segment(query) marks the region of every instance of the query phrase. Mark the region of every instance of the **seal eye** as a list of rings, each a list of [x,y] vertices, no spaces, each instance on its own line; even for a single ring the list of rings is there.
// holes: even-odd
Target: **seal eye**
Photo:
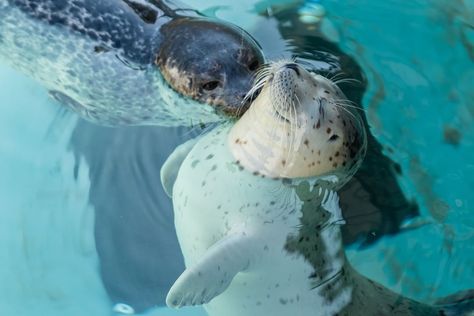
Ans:
[[[339,137],[338,135],[334,134],[329,138],[329,140],[327,141],[332,142],[336,141]]]
[[[259,65],[259,61],[256,59],[255,59],[248,65],[248,69],[251,71],[254,71],[258,69]]]
[[[219,84],[219,81],[215,81],[217,80],[213,81],[210,81],[202,85],[202,87],[204,90],[211,91],[217,88]]]

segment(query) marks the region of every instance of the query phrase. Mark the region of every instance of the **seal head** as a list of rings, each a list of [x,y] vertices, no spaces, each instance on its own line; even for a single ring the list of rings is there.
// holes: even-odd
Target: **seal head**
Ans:
[[[260,48],[250,35],[238,27],[219,21],[219,23],[211,19],[185,18],[177,18],[162,26],[160,31],[163,38],[155,61],[165,79],[171,87],[182,94],[200,102],[213,105],[222,113],[233,116],[237,116],[245,111],[247,106],[241,102],[252,86],[255,73],[262,65],[264,59]]]
[[[355,172],[364,158],[366,149],[366,135],[359,114],[353,105],[347,100],[342,92],[331,80],[308,71],[292,61],[280,61],[272,64],[260,71],[256,84],[249,93],[249,98],[255,91],[262,90],[249,110],[234,126],[229,136],[231,151],[240,164],[249,170],[267,176],[279,178],[295,178],[314,177],[333,174],[338,176],[338,185],[342,186]]]

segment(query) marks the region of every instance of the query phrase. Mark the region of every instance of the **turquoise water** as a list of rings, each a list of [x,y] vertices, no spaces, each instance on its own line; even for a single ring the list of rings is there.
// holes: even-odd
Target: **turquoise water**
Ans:
[[[474,79],[474,3],[470,1],[321,1],[328,13],[320,32],[337,43],[362,66],[370,85],[363,102],[373,132],[385,148],[386,154],[401,165],[403,174],[399,179],[405,193],[419,203],[421,216],[406,226],[417,227],[391,237],[385,237],[369,248],[348,247],[347,253],[353,265],[364,274],[406,295],[425,301],[464,289],[474,288],[474,216],[473,212],[474,164],[473,130],[474,108],[472,83]],[[147,186],[158,186],[159,166],[152,167],[153,160],[145,162],[155,128],[98,128],[85,123],[50,99],[43,88],[0,62],[0,281],[0,315],[111,315],[112,306],[99,273],[98,234],[96,228],[98,206],[124,203],[120,197],[103,197],[107,194],[127,195],[120,191],[105,191],[95,182],[102,180],[102,186],[131,187],[144,174],[150,174]],[[276,22],[259,14],[270,2],[243,1],[238,4],[210,1],[204,6],[198,1],[187,1],[190,5],[240,25],[256,36],[270,58],[289,56],[297,44],[283,39],[276,30]],[[147,312],[154,315],[203,315],[201,310],[191,308],[179,313],[160,308]],[[152,215],[162,232],[170,231],[168,218]],[[181,263],[177,249],[170,249],[168,261]],[[153,190],[142,185],[138,191],[151,190],[145,202],[154,205]],[[173,247],[177,245],[157,240],[150,248]],[[114,177],[117,170],[124,173],[121,186]],[[146,261],[151,253],[136,253],[137,259]],[[99,164],[92,156],[106,150]],[[183,138],[192,136],[186,131],[173,131]],[[273,10],[286,8],[285,1],[274,1],[279,4]],[[124,259],[129,255],[126,249],[134,246],[124,244]],[[127,224],[119,233],[127,238]],[[104,165],[104,161],[121,161],[117,166],[112,163]],[[139,195],[131,190],[130,199]],[[117,283],[125,282],[117,275]]]

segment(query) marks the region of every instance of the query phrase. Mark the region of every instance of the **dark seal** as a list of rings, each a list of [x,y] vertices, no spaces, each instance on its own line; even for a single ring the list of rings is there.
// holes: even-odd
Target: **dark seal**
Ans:
[[[171,126],[213,122],[222,118],[222,114],[235,115],[241,112],[243,97],[251,87],[254,73],[264,61],[260,48],[250,35],[238,27],[222,21],[205,17],[194,10],[184,8],[168,1],[147,0],[0,0],[0,57],[21,71],[33,77],[51,91],[54,98],[69,106],[77,113],[91,121],[106,125],[158,125]]]

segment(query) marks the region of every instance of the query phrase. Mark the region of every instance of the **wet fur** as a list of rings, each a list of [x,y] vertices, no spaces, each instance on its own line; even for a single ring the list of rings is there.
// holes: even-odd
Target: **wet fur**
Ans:
[[[208,101],[221,108],[235,108],[240,106],[242,98],[251,86],[252,73],[232,55],[218,55],[217,59],[201,60],[202,68],[196,69],[184,64],[194,53],[181,54],[181,50],[163,50],[176,40],[169,31],[177,26],[172,23],[179,20],[182,25],[192,24],[196,21],[205,21],[203,28],[222,27],[214,33],[222,31],[220,45],[233,43],[255,55],[259,63],[263,58],[259,48],[248,34],[221,21],[207,19],[192,11],[179,10],[164,1],[110,0],[97,1],[93,0],[0,0],[0,58],[17,69],[40,82],[47,89],[53,91],[52,96],[86,119],[104,125],[152,125],[175,126],[214,122],[224,119],[222,115],[215,113],[215,108],[203,103]],[[157,55],[175,59],[182,75],[187,75],[190,79],[203,77],[211,69],[214,62],[233,65],[246,70],[222,87],[221,94],[228,93],[232,98],[218,100],[198,92],[196,87],[190,90],[171,86],[155,63]],[[202,45],[198,42],[193,42],[191,46],[204,50],[216,48]],[[234,68],[223,70],[230,78],[236,73]],[[193,28],[187,28],[188,33],[193,32]]]
[[[334,192],[353,174],[346,176],[346,169],[339,166],[327,174],[308,174],[306,178],[289,179],[284,177],[271,178],[265,175],[266,170],[247,168],[228,148],[242,150],[249,140],[233,131],[242,132],[253,127],[246,125],[240,126],[236,123],[234,127],[224,126],[212,132],[197,143],[185,159],[173,189],[177,231],[186,261],[187,269],[171,289],[167,301],[172,306],[182,306],[209,303],[205,305],[210,315],[245,315],[249,316],[272,315],[276,316],[299,315],[333,315],[356,316],[377,315],[424,316],[447,315],[448,310],[424,304],[399,295],[357,273],[345,259],[340,228],[344,223],[338,204],[337,196]],[[234,253],[234,247],[229,248],[222,254],[226,256],[223,264],[210,269],[200,263],[210,249],[224,241],[228,235],[236,232],[241,233],[244,240],[249,238],[251,242]],[[237,274],[226,275],[226,261],[240,260],[243,255],[245,264]],[[271,110],[267,112],[269,121],[281,121],[270,101],[262,104]],[[302,111],[290,103],[279,105],[287,112]],[[365,142],[359,142],[358,154],[363,152]],[[193,283],[185,283],[190,274],[195,274]],[[287,132],[293,132],[302,127],[296,124]],[[188,179],[199,179],[202,187],[196,188],[196,182]],[[242,117],[255,115],[252,108]],[[364,155],[354,155],[359,163]],[[288,115],[289,120],[294,120],[296,116]],[[273,85],[268,78],[267,85]]]

